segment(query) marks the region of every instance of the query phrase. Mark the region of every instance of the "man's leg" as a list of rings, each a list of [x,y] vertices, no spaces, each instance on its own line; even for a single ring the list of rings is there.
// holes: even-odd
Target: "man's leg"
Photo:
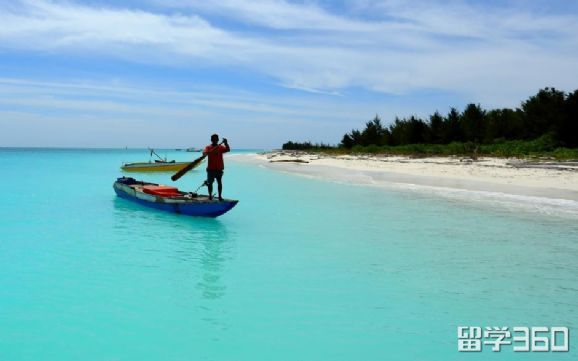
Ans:
[[[215,180],[214,174],[210,173],[212,172],[208,170],[207,173],[207,184],[209,196],[209,199],[212,200],[213,186],[214,178]]]
[[[212,182],[210,183],[208,183],[208,187],[209,199],[212,200],[212,195],[213,189]]]
[[[222,200],[222,173],[215,179],[217,179],[218,191],[218,199],[221,200]]]

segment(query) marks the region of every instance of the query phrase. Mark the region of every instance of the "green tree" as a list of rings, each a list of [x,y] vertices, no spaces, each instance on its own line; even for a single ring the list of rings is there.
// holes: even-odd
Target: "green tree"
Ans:
[[[569,94],[566,99],[564,105],[564,114],[563,123],[560,130],[560,139],[564,144],[565,146],[572,147],[578,147],[578,90],[573,91],[575,92]]]
[[[523,103],[521,109],[497,109],[486,111],[478,104],[468,104],[462,113],[452,107],[446,117],[442,117],[437,110],[426,122],[412,115],[409,119],[396,117],[393,123],[385,127],[378,116],[366,123],[363,130],[353,130],[342,137],[341,147],[351,148],[357,145],[367,146],[372,145],[378,146],[383,145],[393,146],[424,143],[445,144],[456,142],[471,142],[488,144],[509,140],[534,139],[539,138],[548,140],[550,149],[560,143],[565,146],[578,147],[578,90],[567,95],[553,88],[544,88]]]
[[[386,131],[381,122],[381,120],[377,114],[374,119],[366,123],[366,127],[361,133],[361,145],[367,146],[368,145],[383,145],[382,141],[383,141]]]
[[[430,116],[429,124],[430,132],[430,138],[432,143],[436,144],[440,144],[444,142],[444,120],[437,110],[433,115]]]
[[[518,139],[524,132],[524,126],[523,115],[520,109],[514,110],[507,108],[495,109],[486,113],[486,123],[484,141],[486,143],[492,143],[498,140],[507,140]]]
[[[461,126],[460,115],[456,108],[451,108],[450,111],[444,120],[444,126],[443,143],[446,144],[452,142],[463,141],[463,134]]]
[[[484,125],[485,111],[481,108],[479,104],[468,104],[461,117],[461,123],[464,135],[464,140],[468,141],[472,141],[477,143],[481,142],[484,134]]]
[[[341,141],[340,146],[344,148],[350,149],[355,145],[353,139],[349,133],[346,133],[343,137]]]
[[[533,139],[550,132],[554,133],[557,138],[562,137],[562,125],[564,117],[563,109],[565,102],[565,94],[553,88],[546,88],[539,91],[537,95],[531,97],[526,101],[522,103],[522,109],[524,113],[525,123],[525,138]]]
[[[409,120],[396,118],[395,122],[390,127],[390,133],[391,145],[421,144],[426,143],[429,139],[429,125],[422,120],[412,115]]]

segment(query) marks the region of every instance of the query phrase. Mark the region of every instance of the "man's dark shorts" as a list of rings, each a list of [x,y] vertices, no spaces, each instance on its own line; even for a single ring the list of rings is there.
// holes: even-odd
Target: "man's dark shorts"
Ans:
[[[214,180],[216,179],[220,182],[223,175],[223,170],[207,170],[207,180],[208,184],[213,184]]]

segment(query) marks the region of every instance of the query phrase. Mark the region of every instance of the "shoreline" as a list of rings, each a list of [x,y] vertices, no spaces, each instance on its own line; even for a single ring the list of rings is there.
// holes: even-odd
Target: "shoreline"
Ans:
[[[516,159],[493,158],[483,157],[476,160],[460,157],[432,157],[416,158],[400,156],[344,155],[337,156],[324,154],[290,151],[271,151],[273,152],[245,155],[237,155],[231,159],[259,164],[271,169],[322,179],[353,184],[381,186],[394,185],[418,186],[469,191],[500,193],[517,196],[546,198],[555,200],[578,202],[578,162],[528,162]]]

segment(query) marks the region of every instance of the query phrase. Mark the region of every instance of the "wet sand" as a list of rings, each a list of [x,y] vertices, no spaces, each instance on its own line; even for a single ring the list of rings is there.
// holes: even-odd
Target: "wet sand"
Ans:
[[[272,169],[336,181],[358,184],[377,185],[391,183],[437,187],[476,191],[497,192],[520,195],[578,201],[578,162],[557,162],[549,160],[533,161],[501,158],[480,158],[476,160],[460,157],[433,157],[417,158],[397,156],[346,155],[340,156],[313,154],[302,152],[275,151],[266,153],[231,157],[239,161],[259,163]]]

